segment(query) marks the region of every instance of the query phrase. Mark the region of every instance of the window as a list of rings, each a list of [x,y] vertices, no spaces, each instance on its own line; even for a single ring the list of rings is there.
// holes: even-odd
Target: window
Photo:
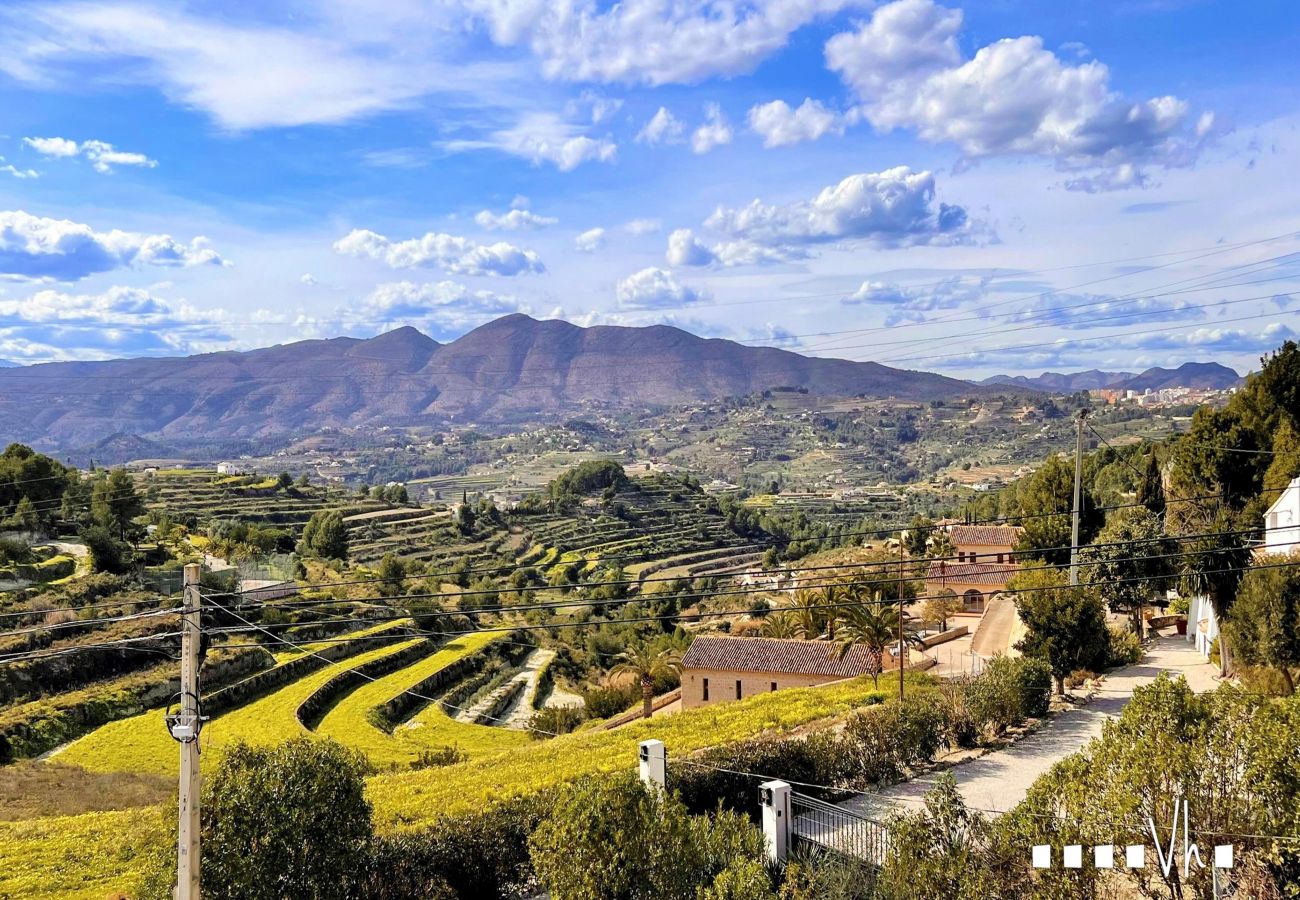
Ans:
[[[958,562],[965,562],[966,554],[963,552],[959,551],[957,555]]]
[[[974,551],[969,554],[969,562],[974,563],[977,561],[977,555]]]
[[[770,683],[771,691],[774,692],[778,690],[777,682],[774,681]]]
[[[1003,563],[1004,561],[1004,554],[998,552],[997,557],[997,562],[999,563]]]
[[[735,683],[735,696],[738,701],[742,698],[742,685],[741,680],[737,679]]]
[[[702,696],[703,701],[709,701],[709,681],[708,677],[703,679]]]

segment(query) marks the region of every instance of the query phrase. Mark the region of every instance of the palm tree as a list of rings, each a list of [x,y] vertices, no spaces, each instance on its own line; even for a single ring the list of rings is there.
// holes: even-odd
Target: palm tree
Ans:
[[[792,608],[796,619],[799,636],[807,640],[814,640],[821,637],[827,626],[827,622],[821,602],[821,596],[819,591],[805,588],[797,591],[794,597],[794,604]]]
[[[797,637],[800,631],[800,624],[792,612],[787,610],[774,613],[765,618],[762,628],[763,636],[773,638],[792,638]]]
[[[680,653],[673,649],[654,651],[647,644],[623,651],[618,657],[621,661],[610,671],[613,676],[628,676],[639,679],[643,698],[643,718],[650,718],[653,710],[654,682],[656,678],[672,675],[680,675],[682,668]]]
[[[899,627],[897,608],[878,602],[847,607],[836,640],[838,658],[842,658],[856,645],[866,646],[868,653],[868,670],[877,686],[879,675],[883,668],[883,660],[885,649],[899,641]],[[902,624],[902,641],[906,644],[920,646],[923,639],[915,628],[911,617],[905,615]],[[900,667],[905,662],[900,659]]]

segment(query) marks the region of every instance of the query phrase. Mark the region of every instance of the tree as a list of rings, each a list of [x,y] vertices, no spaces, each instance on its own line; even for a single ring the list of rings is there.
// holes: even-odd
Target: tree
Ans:
[[[1163,516],[1166,506],[1165,493],[1163,483],[1163,477],[1154,448],[1147,456],[1147,464],[1137,490],[1137,501],[1155,516]]]
[[[1236,650],[1238,662],[1248,665],[1264,666],[1280,672],[1289,694],[1295,693],[1294,669],[1300,668],[1300,551],[1293,551],[1288,561],[1296,565],[1269,569],[1251,568],[1243,577],[1230,617],[1224,625]]]
[[[1024,517],[1022,522],[1023,530],[1017,551],[1025,556],[1039,559],[1050,564],[1063,564],[1069,562],[1072,530],[1073,484],[1073,464],[1058,455],[1051,455],[1029,479],[1019,499],[1019,514]],[[1102,514],[1097,508],[1089,486],[1084,484],[1081,494],[1080,544],[1089,543],[1102,524]]]
[[[467,501],[462,501],[456,510],[455,518],[455,522],[459,530],[464,534],[472,534],[474,530],[477,517],[473,508]]]
[[[293,478],[289,472],[285,471],[280,473],[276,481],[277,488],[282,490],[290,487],[293,483]]]
[[[1067,586],[1063,572],[1046,568],[1021,569],[1011,580],[1009,587],[1017,592],[1015,602],[1028,633],[1016,646],[1024,655],[1042,658],[1050,666],[1058,693],[1063,694],[1065,677],[1077,669],[1097,670],[1105,664],[1108,638],[1102,602],[1096,594],[1084,588]]]
[[[409,498],[407,489],[405,485],[395,483],[386,486],[383,490],[382,498],[386,502],[392,504],[408,503]]]
[[[35,531],[39,526],[40,522],[38,514],[34,505],[29,497],[24,495],[18,502],[13,513],[5,523],[8,528],[24,531]]]
[[[947,630],[949,620],[961,612],[963,608],[962,602],[951,589],[944,588],[935,595],[926,600],[922,608],[922,617],[925,621],[939,623],[943,631]]]
[[[799,636],[799,624],[793,614],[786,609],[766,616],[762,626],[762,633],[765,637],[785,639],[795,638]]]
[[[883,668],[884,655],[887,649],[899,641],[898,608],[878,602],[864,604],[856,604],[845,609],[840,626],[835,637],[838,658],[843,658],[856,645],[866,646],[868,653],[869,672],[873,677],[873,681],[878,687],[878,677]],[[920,638],[912,626],[911,618],[905,615],[903,621],[903,643],[913,645],[919,644]],[[907,660],[900,660],[900,665],[905,665]]]
[[[405,564],[392,552],[384,554],[378,570],[378,576],[381,583],[380,593],[385,596],[397,596],[403,592],[406,573]]]
[[[909,556],[919,558],[926,555],[928,541],[935,529],[933,521],[924,515],[916,515],[907,529],[904,541],[904,546]]]
[[[711,816],[691,816],[682,801],[648,787],[633,777],[587,779],[562,792],[528,840],[530,853],[540,884],[557,900],[732,900],[755,897],[754,886],[767,877],[761,867],[765,847],[762,835],[743,815],[722,809]],[[575,852],[581,852],[581,863],[575,864]]]
[[[117,540],[111,531],[101,526],[95,525],[82,532],[82,539],[85,543],[93,571],[115,574],[124,574],[130,568],[130,550],[127,545]]]
[[[881,874],[886,896],[894,900],[929,900],[942,897],[995,897],[987,880],[988,873],[983,861],[990,826],[979,812],[967,809],[951,772],[944,772],[925,797],[924,808],[915,812],[896,815],[889,822],[889,848]]]
[[[1141,611],[1154,595],[1166,589],[1175,572],[1174,558],[1175,544],[1164,536],[1163,522],[1158,515],[1145,508],[1120,515],[1099,533],[1097,545],[1083,547],[1080,555],[1087,568],[1086,580],[1093,583],[1111,611],[1131,616],[1134,634],[1140,638],[1145,634]]]
[[[92,490],[91,503],[92,519],[96,524],[113,532],[120,541],[127,541],[128,531],[133,529],[133,519],[145,512],[144,502],[136,491],[133,480],[125,469],[115,469],[104,479],[97,480]]]
[[[682,669],[681,656],[677,651],[671,649],[655,651],[646,643],[638,647],[630,648],[617,656],[621,661],[611,669],[611,675],[624,676],[639,680],[643,702],[643,718],[650,719],[653,711],[654,685],[656,679],[667,677],[679,677]]]
[[[331,559],[347,560],[348,555],[348,540],[347,529],[340,511],[334,510],[319,510],[313,513],[304,529],[297,549],[300,555]]]
[[[284,897],[321,898],[348,896],[363,873],[372,832],[371,809],[364,795],[368,763],[360,753],[329,740],[300,737],[271,748],[253,748],[241,743],[225,751],[211,780],[205,786],[202,810],[204,894],[216,900],[279,900]]]

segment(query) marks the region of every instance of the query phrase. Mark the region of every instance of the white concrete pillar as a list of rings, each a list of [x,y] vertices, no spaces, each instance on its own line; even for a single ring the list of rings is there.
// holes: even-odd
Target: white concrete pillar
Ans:
[[[652,786],[662,793],[666,787],[666,750],[662,741],[652,739],[641,742],[639,746],[639,771],[641,781],[647,785]]]
[[[791,786],[786,782],[776,780],[763,783],[759,786],[762,818],[762,828],[767,842],[767,855],[769,862],[776,864],[782,863],[786,860],[789,850],[791,822]]]

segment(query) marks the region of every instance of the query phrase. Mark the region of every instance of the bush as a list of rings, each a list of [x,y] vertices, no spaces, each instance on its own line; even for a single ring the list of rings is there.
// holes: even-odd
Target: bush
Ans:
[[[543,739],[572,732],[587,719],[582,708],[567,706],[542,708],[529,719],[527,727],[533,737]]]
[[[368,765],[361,754],[331,741],[300,737],[266,750],[238,744],[226,751],[204,794],[202,810],[205,896],[246,900],[278,900],[283,897],[320,898],[350,895],[363,876],[371,839],[371,808],[364,795]]]
[[[1080,687],[1086,683],[1097,678],[1096,673],[1086,669],[1077,669],[1071,673],[1066,679],[1066,686],[1073,689]]]
[[[969,683],[969,700],[974,719],[982,729],[986,728],[994,734],[1000,734],[1010,727],[1021,725],[1026,718],[1043,716],[1048,710],[1052,685],[1052,670],[1046,662],[1038,658],[995,656],[987,665],[984,671]]]
[[[978,742],[980,727],[971,704],[971,686],[974,676],[963,676],[957,679],[945,681],[940,686],[937,700],[942,720],[942,730],[945,743],[951,748],[974,748]]]
[[[845,734],[853,743],[857,753],[858,763],[855,781],[864,784],[874,784],[897,780],[903,777],[908,768],[932,759],[942,743],[943,717],[937,702],[928,698],[920,698],[897,703],[890,703],[855,714],[846,724]]]
[[[632,776],[584,780],[563,793],[529,840],[530,853],[541,885],[554,896],[566,900],[694,900],[726,870],[732,870],[719,887],[724,891],[731,890],[737,877],[736,869],[746,860],[761,861],[764,855],[764,836],[740,815],[722,810],[712,817],[691,816],[682,802],[646,787]],[[751,897],[753,893],[720,893],[716,897]],[[575,859],[575,850],[581,849],[581,859]]]
[[[456,746],[447,746],[433,749],[420,751],[416,758],[409,766],[413,769],[418,769],[442,767],[459,763],[468,759],[467,755]]]
[[[641,701],[641,692],[639,683],[620,686],[594,686],[584,693],[584,701],[588,717],[594,719],[605,719],[619,714],[629,709]]]
[[[1106,668],[1112,668],[1135,664],[1140,661],[1143,655],[1143,650],[1137,635],[1125,626],[1109,625],[1108,630],[1108,636],[1106,656]]]

